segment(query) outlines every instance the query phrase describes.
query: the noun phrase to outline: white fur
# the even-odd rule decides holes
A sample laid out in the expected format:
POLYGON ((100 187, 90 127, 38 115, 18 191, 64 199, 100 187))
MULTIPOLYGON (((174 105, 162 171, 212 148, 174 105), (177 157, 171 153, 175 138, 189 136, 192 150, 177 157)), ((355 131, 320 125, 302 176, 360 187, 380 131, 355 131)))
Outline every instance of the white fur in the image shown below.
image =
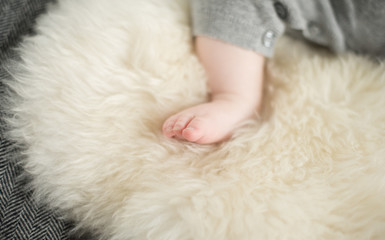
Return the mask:
POLYGON ((199 239, 245 240, 250 239, 384 239, 385 229, 385 66, 350 54, 335 56, 289 39, 281 39, 274 58, 267 64, 264 104, 261 120, 252 120, 237 132, 232 140, 215 146, 202 146, 167 139, 161 135, 161 125, 168 116, 183 108, 206 100, 207 91, 204 72, 193 53, 186 0, 66 0, 60 2, 38 21, 37 36, 27 38, 21 48, 23 61, 12 85, 15 91, 13 111, 18 115, 12 121, 15 127, 13 134, 18 142, 27 144, 25 167, 32 176, 37 197, 78 223, 81 228, 90 229, 103 239, 121 240, 134 239, 178 240, 199 239))

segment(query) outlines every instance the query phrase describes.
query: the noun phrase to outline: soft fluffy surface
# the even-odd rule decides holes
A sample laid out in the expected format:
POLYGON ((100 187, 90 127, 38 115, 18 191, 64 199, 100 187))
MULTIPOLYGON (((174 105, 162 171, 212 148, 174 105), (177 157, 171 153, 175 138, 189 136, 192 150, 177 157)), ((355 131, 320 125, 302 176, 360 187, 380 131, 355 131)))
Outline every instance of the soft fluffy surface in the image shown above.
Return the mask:
POLYGON ((38 35, 27 39, 21 48, 23 63, 14 74, 16 82, 11 84, 15 92, 13 110, 18 116, 12 119, 15 139, 27 146, 25 167, 32 176, 36 195, 67 216, 78 221, 81 228, 90 229, 102 238, 115 240, 132 239, 308 239, 381 239, 385 234, 385 67, 354 55, 334 56, 285 38, 280 42, 275 57, 267 65, 264 106, 260 120, 251 121, 236 133, 233 139, 220 145, 203 146, 167 139, 161 135, 161 125, 168 116, 183 108, 206 100, 205 74, 193 53, 190 33, 187 2, 182 0, 64 0, 55 6, 38 23, 38 35))

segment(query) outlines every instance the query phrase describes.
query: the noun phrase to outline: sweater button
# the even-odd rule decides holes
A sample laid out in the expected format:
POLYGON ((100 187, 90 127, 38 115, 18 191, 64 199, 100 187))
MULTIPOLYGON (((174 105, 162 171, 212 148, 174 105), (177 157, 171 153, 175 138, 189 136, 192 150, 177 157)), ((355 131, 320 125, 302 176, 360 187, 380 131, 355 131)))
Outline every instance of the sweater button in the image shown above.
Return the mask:
POLYGON ((268 32, 267 30, 263 36, 263 40, 262 38, 263 45, 267 48, 271 48, 273 45, 273 41, 274 43, 275 37, 276 37, 274 32, 270 30, 268 30, 268 32))
POLYGON ((274 3, 274 7, 277 14, 282 20, 286 20, 288 17, 288 12, 286 7, 281 2, 277 1, 274 3))
POLYGON ((322 32, 321 28, 317 23, 313 22, 309 22, 308 26, 308 30, 311 35, 317 37, 315 36, 319 36, 322 32))

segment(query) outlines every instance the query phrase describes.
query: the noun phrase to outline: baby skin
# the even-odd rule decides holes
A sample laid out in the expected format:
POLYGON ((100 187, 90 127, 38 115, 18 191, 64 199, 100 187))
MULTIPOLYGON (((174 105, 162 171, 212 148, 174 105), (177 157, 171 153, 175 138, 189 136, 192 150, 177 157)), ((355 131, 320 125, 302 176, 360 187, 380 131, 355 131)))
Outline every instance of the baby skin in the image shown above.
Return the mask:
POLYGON ((208 86, 211 91, 211 97, 210 101, 184 110, 168 118, 163 125, 163 133, 166 137, 179 139, 202 144, 210 144, 220 142, 230 137, 233 132, 243 121, 253 117, 260 107, 262 96, 263 74, 264 57, 252 51, 246 50, 236 46, 212 39, 198 36, 195 41, 197 55, 207 74, 208 80, 208 86))

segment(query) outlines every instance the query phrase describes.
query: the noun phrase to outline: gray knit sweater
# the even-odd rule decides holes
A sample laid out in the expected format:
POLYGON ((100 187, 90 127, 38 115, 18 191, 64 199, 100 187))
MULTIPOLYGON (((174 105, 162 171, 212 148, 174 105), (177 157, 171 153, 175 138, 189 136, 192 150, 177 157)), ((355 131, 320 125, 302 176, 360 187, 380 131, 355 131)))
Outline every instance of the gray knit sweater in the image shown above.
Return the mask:
POLYGON ((191 0, 194 35, 200 35, 222 40, 259 53, 268 57, 273 56, 275 40, 285 33, 298 37, 329 48, 336 53, 348 50, 352 50, 358 53, 379 57, 385 57, 385 0, 265 0, 191 0))

